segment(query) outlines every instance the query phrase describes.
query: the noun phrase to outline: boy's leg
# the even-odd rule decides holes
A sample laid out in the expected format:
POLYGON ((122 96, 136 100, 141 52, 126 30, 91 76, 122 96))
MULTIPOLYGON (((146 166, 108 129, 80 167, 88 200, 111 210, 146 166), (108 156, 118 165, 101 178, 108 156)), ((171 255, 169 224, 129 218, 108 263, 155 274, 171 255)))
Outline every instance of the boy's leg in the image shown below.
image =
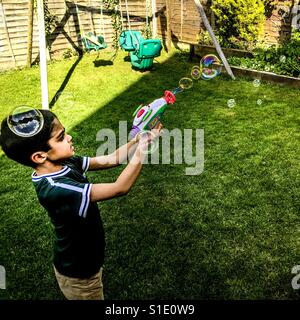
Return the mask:
POLYGON ((55 267, 54 268, 55 274, 60 288, 65 297, 69 300, 104 300, 103 287, 102 278, 102 274, 103 268, 101 268, 99 272, 91 277, 87 279, 73 278, 65 276, 61 274, 57 271, 55 267))

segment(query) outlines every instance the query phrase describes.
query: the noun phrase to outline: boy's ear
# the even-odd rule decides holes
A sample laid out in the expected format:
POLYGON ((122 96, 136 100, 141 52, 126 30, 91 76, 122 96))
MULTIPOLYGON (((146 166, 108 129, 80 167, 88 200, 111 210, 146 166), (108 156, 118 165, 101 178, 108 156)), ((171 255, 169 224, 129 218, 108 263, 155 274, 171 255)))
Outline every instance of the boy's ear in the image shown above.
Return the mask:
POLYGON ((36 152, 31 155, 31 160, 35 163, 39 165, 44 163, 47 159, 47 154, 46 152, 38 151, 40 152, 36 152))

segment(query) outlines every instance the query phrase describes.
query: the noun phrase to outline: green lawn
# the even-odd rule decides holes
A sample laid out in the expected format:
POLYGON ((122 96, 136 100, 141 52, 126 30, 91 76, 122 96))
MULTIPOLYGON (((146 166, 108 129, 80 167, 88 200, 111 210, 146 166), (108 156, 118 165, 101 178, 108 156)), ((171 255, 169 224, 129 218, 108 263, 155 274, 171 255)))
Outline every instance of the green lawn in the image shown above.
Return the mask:
MULTIPOLYGON (((105 299, 299 299, 299 293, 291 287, 292 266, 300 264, 300 132, 299 90, 263 83, 258 87, 253 86, 252 80, 239 79, 234 81, 223 75, 210 81, 194 81, 193 88, 178 95, 177 102, 167 110, 163 122, 166 129, 205 129, 205 161, 203 174, 196 176, 185 176, 186 164, 146 165, 128 196, 99 203, 106 232, 107 245, 104 277, 105 299), (227 107, 228 99, 235 99, 236 107, 227 107)), ((98 63, 93 63, 96 55, 86 55, 72 68, 77 58, 53 63, 48 66, 50 99, 59 91, 63 92, 52 108, 72 135, 78 154, 94 156, 99 145, 95 134, 102 128, 110 128, 118 131, 119 120, 132 122, 131 114, 141 102, 148 103, 162 95, 165 89, 175 89, 181 77, 188 76, 194 63, 187 63, 187 55, 177 52, 159 57, 153 71, 143 73, 132 71, 124 53, 120 53, 112 65, 107 63, 112 53, 102 51, 98 63)), ((39 206, 30 178, 31 170, 9 161, 1 152, 0 157, 1 178, 0 191, 0 264, 6 268, 7 290, 0 290, 0 299, 64 299, 57 286, 51 264, 53 230, 46 212, 39 206)), ((15 107, 23 104, 39 107, 40 99, 39 69, 35 67, 30 70, 12 71, 0 74, 0 117, 4 117, 15 107)), ((89 174, 90 181, 97 183, 114 181, 124 166, 89 174)))

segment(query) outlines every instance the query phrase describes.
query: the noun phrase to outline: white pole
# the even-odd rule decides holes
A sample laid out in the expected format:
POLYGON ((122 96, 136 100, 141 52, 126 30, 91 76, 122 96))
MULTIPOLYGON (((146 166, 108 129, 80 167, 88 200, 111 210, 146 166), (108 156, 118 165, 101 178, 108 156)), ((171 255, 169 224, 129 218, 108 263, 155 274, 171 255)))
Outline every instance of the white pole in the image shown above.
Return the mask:
POLYGON ((46 43, 45 28, 44 13, 44 9, 43 0, 38 0, 37 3, 38 23, 39 37, 39 41, 40 63, 40 75, 41 81, 42 103, 42 109, 49 109, 48 94, 48 90, 47 69, 47 64, 46 43))
POLYGON ((231 77, 234 81, 235 77, 229 64, 216 37, 210 24, 208 20, 205 12, 200 0, 194 0, 195 3, 202 19, 205 26, 210 35, 210 36, 219 55, 222 61, 227 72, 231 77))
POLYGON ((152 0, 152 23, 153 37, 155 38, 157 35, 157 24, 156 9, 157 11, 156 6, 156 0, 152 0))

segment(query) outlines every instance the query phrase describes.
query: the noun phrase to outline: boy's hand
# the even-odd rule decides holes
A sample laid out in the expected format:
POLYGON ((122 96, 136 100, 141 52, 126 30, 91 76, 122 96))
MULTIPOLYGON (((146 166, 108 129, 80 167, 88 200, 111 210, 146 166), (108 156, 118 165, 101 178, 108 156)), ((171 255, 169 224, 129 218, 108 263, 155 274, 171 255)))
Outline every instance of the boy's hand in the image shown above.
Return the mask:
POLYGON ((158 122, 154 128, 150 131, 144 131, 140 132, 136 138, 137 138, 137 142, 139 143, 139 147, 142 151, 146 151, 148 148, 149 144, 151 144, 161 135, 163 126, 161 123, 162 122, 158 122))
POLYGON ((163 125, 162 124, 159 120, 155 127, 151 130, 151 141, 155 140, 158 137, 162 134, 163 125))
POLYGON ((142 139, 145 140, 147 136, 148 138, 149 143, 154 140, 162 134, 163 130, 163 126, 161 122, 159 120, 158 122, 154 128, 149 131, 150 130, 140 132, 136 135, 135 140, 138 144, 142 139))

